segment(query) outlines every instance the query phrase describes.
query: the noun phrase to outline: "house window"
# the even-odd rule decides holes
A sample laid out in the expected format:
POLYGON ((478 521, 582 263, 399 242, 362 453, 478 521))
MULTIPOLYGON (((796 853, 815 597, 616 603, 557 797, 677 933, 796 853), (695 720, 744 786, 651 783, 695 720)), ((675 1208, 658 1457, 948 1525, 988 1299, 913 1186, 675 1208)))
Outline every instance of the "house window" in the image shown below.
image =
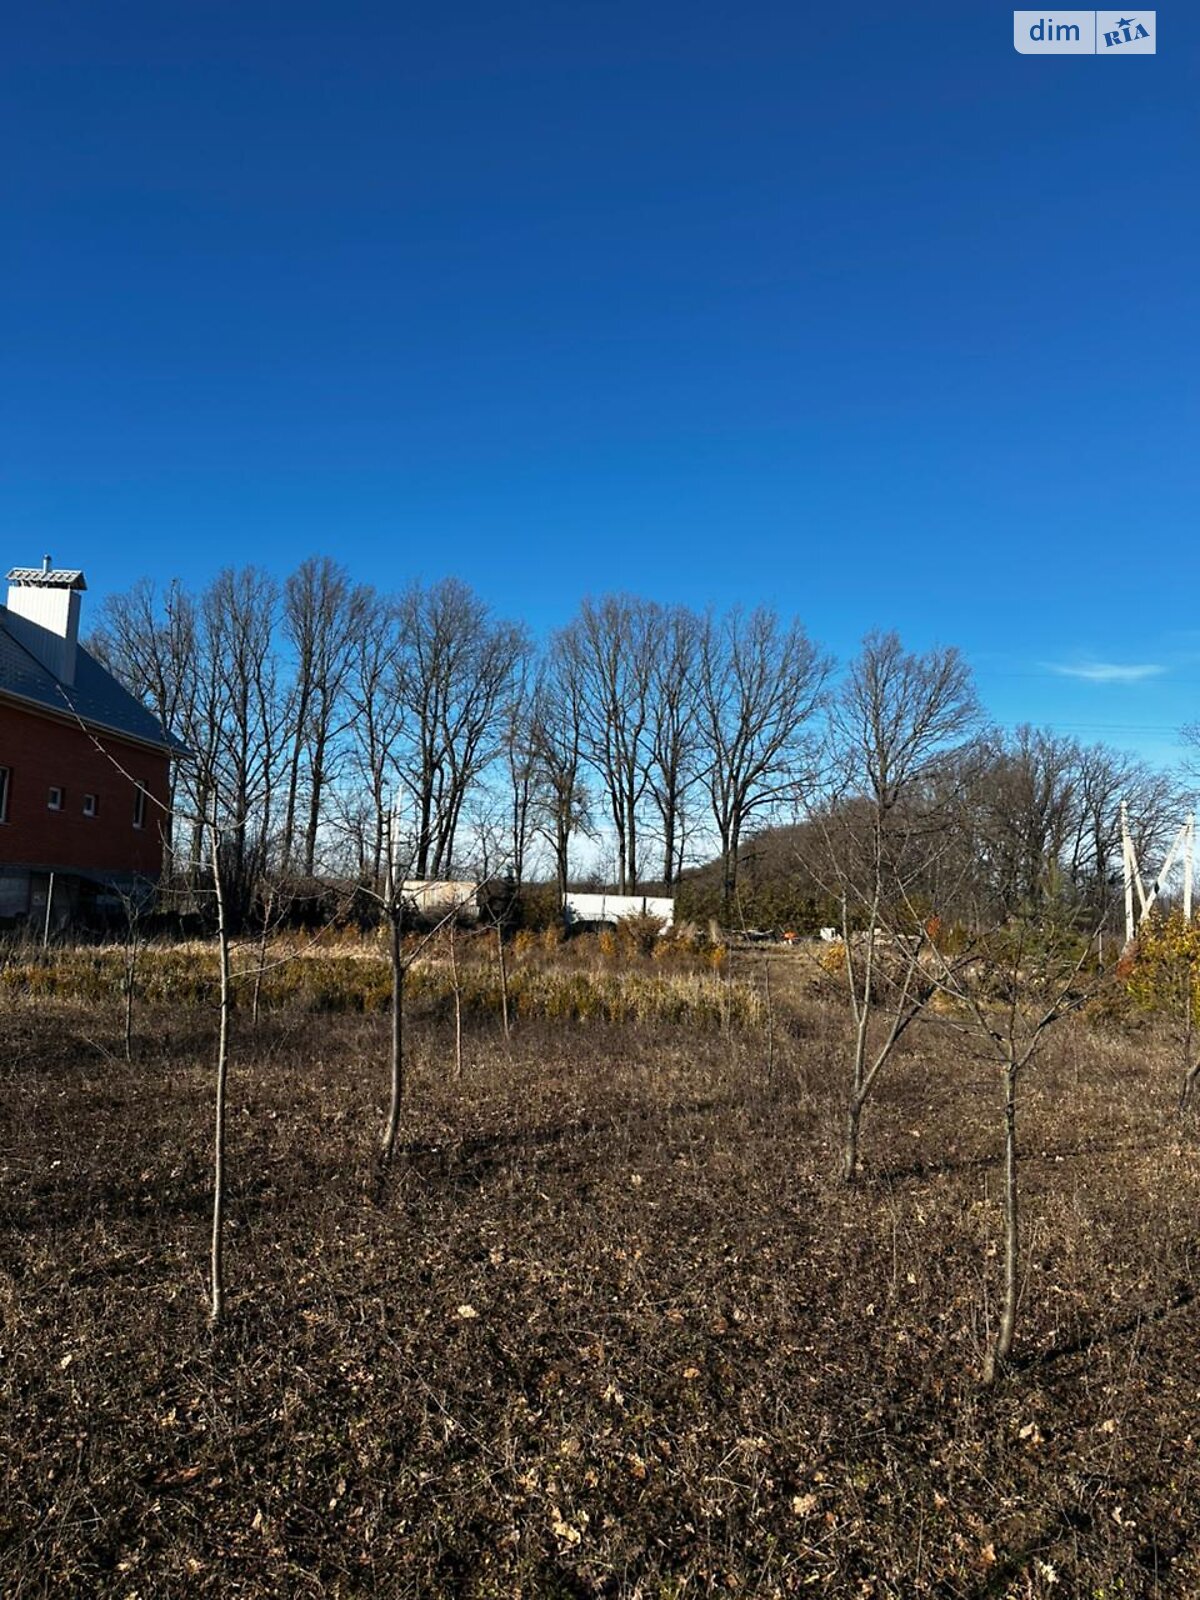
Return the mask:
POLYGON ((135 786, 133 818, 133 826, 138 829, 142 829, 145 825, 146 799, 146 791, 144 785, 139 782, 135 786))
POLYGON ((64 797, 64 791, 61 787, 55 786, 50 786, 48 793, 48 809, 55 811, 60 811, 63 809, 64 797))
POLYGON ((11 773, 11 769, 4 767, 0 767, 0 823, 8 822, 8 810, 11 773))
POLYGON ((85 794, 83 798, 83 815, 89 818, 96 817, 98 809, 97 797, 93 794, 85 794))

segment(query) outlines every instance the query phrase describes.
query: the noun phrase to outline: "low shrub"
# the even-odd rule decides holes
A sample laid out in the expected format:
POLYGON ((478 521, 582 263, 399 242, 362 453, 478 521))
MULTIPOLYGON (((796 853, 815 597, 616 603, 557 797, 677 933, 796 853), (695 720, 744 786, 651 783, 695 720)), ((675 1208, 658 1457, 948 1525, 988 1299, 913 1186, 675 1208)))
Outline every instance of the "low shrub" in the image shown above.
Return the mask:
POLYGON ((621 916, 616 925, 617 946, 624 953, 648 957, 652 955, 665 927, 664 919, 646 912, 621 916))
POLYGON ((1194 1021, 1200 1022, 1200 923, 1186 923, 1180 911, 1165 917, 1151 918, 1141 929, 1135 942, 1123 955, 1117 971, 1124 990, 1136 1008, 1145 1011, 1168 1012, 1176 1016, 1185 1015, 1189 996, 1194 1021))

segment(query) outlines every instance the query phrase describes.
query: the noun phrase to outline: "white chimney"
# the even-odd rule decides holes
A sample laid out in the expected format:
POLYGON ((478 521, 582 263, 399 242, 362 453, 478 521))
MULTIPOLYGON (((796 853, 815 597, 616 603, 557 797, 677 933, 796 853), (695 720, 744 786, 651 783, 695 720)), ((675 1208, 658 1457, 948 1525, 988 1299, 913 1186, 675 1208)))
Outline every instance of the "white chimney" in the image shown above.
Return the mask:
POLYGON ((77 570, 53 570, 48 555, 40 568, 15 568, 8 573, 7 626, 15 638, 65 686, 74 685, 79 632, 80 594, 87 588, 83 573, 77 570))

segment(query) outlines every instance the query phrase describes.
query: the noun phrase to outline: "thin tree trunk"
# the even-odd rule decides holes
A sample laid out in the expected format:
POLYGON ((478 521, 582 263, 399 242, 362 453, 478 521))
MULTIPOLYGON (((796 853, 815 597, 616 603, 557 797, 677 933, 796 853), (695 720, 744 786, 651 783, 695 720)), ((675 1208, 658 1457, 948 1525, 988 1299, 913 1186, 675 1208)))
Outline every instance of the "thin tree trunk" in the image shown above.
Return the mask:
POLYGON ((670 890, 674 880, 675 846, 675 806, 670 802, 663 810, 664 836, 663 844, 664 854, 664 869, 663 878, 665 887, 670 890))
POLYGON ((870 1016, 870 995, 864 995, 863 1006, 857 1025, 852 1076, 852 1088, 847 1107, 847 1127, 844 1154, 843 1178, 848 1184, 857 1181, 859 1158, 858 1154, 861 1117, 866 1098, 865 1081, 865 1058, 870 1016))
POLYGON ((637 819, 636 804, 631 787, 627 800, 627 825, 626 832, 628 893, 635 893, 638 886, 637 840, 637 819))
POLYGON ((253 988, 252 1001, 252 1020, 254 1027, 258 1026, 262 984, 265 971, 269 928, 273 912, 274 898, 274 887, 268 893, 263 912, 263 923, 260 935, 258 959, 253 988))
MULTIPOLYGON (((300 771, 304 738, 304 729, 307 718, 308 697, 302 688, 301 698, 296 713, 296 732, 288 772, 288 785, 285 806, 285 817, 281 844, 282 854, 281 867, 286 874, 292 870, 292 854, 294 846, 296 815, 298 803, 300 771)), ((303 675, 307 670, 307 665, 303 660, 298 671, 303 675)))
POLYGON ((456 947, 456 939, 457 929, 456 922, 452 921, 450 927, 450 950, 455 1010, 455 1078, 461 1082, 463 1075, 462 1032, 462 995, 456 947))
POLYGON ((768 1088, 773 1087, 775 1058, 774 1041, 774 1022, 773 1001, 770 972, 770 960, 769 956, 764 959, 764 981, 767 1018, 767 1064, 766 1075, 768 1088))
MULTIPOLYGON (((326 734, 319 730, 312 755, 311 768, 312 786, 304 846, 304 868, 307 876, 312 877, 315 872, 316 846, 320 822, 326 752, 326 734)), ((322 716, 328 715, 327 709, 322 706, 322 716)))
POLYGON ((414 875, 420 879, 428 878, 430 853, 433 846, 433 798, 431 786, 432 781, 427 772, 423 772, 421 782, 419 830, 414 875))
POLYGON ((125 999, 124 1016, 124 1046, 125 1058, 127 1062, 132 1060, 134 1006, 138 957, 138 949, 135 935, 132 942, 127 946, 124 980, 125 999))
POLYGON ((846 1126, 843 1150, 843 1178, 846 1183, 851 1184, 857 1181, 859 1166, 859 1134, 863 1104, 857 1095, 852 1095, 847 1106, 846 1126))
POLYGON ((731 827, 722 829, 721 845, 722 879, 722 917, 727 927, 731 925, 737 889, 737 867, 738 837, 731 827))
POLYGON ((402 1059, 403 1029, 403 993, 404 971, 402 945, 402 904, 394 897, 389 900, 388 912, 390 924, 390 947, 392 979, 390 1060, 391 1086, 389 1111, 382 1143, 381 1155, 385 1164, 392 1160, 399 1125, 404 1085, 402 1059))
POLYGON ((629 892, 627 873, 626 839, 623 818, 619 806, 615 813, 615 825, 618 868, 618 893, 623 895, 629 892))
POLYGON ((215 1325, 222 1320, 225 1304, 224 1249, 226 1095, 228 1068, 231 999, 229 938, 217 832, 215 826, 211 829, 213 874, 218 921, 220 992, 220 1016, 217 1067, 214 1142, 214 1176, 211 1253, 211 1293, 210 1318, 215 1325))
POLYGON ((1005 1232, 1004 1282, 1004 1297, 1000 1323, 995 1343, 986 1360, 983 1376, 985 1384, 993 1381, 1010 1357, 1015 1333, 1019 1284, 1018 1156, 1016 1134, 1016 1069, 1011 1060, 1004 1072, 1005 1106, 1004 1226, 1005 1232))
POLYGON ((1194 1024, 1194 1001, 1192 967, 1189 961, 1185 966, 1184 983, 1184 1027, 1182 1048, 1184 1071, 1178 1104, 1178 1112, 1182 1116, 1190 1104, 1197 1078, 1200 1074, 1200 1059, 1193 1061, 1192 1056, 1194 1024))
POLYGON ((376 811, 372 847, 371 888, 377 890, 380 886, 381 865, 383 850, 383 801, 381 793, 377 787, 375 798, 376 811))
POLYGON ((560 830, 556 840, 556 870, 557 884, 560 906, 567 893, 569 877, 569 835, 560 830))
MULTIPOLYGON (((861 998, 855 998, 856 1026, 850 1093, 847 1104, 846 1132, 843 1155, 843 1178, 846 1183, 856 1183, 859 1169, 859 1138, 861 1118, 867 1095, 866 1060, 874 996, 874 957, 877 898, 872 907, 870 929, 866 953, 861 998)), ((857 978, 854 968, 848 923, 843 905, 843 932, 845 943, 847 977, 851 987, 852 998, 857 996, 857 978)))
MULTIPOLYGON (((870 1030, 870 1004, 872 997, 870 986, 870 952, 867 952, 867 971, 859 1005, 858 1024, 854 1030, 854 1060, 850 1076, 850 1097, 846 1103, 846 1142, 842 1149, 842 1179, 849 1184, 858 1181, 858 1137, 862 1122, 862 1109, 867 1103, 867 1040, 870 1030)), ((846 962, 850 963, 850 947, 846 946, 846 962)), ((851 967, 851 982, 855 981, 851 967)))
POLYGON ((509 1000, 508 981, 502 924, 497 923, 497 949, 501 988, 502 1016, 504 1034, 506 1043, 510 1038, 509 1000))

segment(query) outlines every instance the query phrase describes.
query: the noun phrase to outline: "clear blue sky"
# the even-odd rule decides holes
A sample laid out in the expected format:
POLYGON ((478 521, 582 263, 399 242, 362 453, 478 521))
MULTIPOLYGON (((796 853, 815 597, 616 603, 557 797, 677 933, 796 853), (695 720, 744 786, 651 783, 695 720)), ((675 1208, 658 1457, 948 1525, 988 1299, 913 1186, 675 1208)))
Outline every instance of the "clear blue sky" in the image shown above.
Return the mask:
POLYGON ((454 572, 539 630, 564 621, 583 592, 619 587, 696 605, 769 599, 842 656, 871 625, 966 648, 991 710, 1166 754, 1176 725, 1200 713, 1200 627, 1192 619, 1200 478, 1197 8, 1158 10, 1159 55, 1134 59, 1019 57, 1009 10, 993 4, 561 4, 63 3, 46 0, 9 13, 3 56, 3 513, 6 560, 83 564, 96 597, 145 575, 201 583, 223 564, 255 560, 281 573, 307 553, 329 551, 384 588, 454 572), (1066 672, 1153 667, 1134 682, 1066 672))

